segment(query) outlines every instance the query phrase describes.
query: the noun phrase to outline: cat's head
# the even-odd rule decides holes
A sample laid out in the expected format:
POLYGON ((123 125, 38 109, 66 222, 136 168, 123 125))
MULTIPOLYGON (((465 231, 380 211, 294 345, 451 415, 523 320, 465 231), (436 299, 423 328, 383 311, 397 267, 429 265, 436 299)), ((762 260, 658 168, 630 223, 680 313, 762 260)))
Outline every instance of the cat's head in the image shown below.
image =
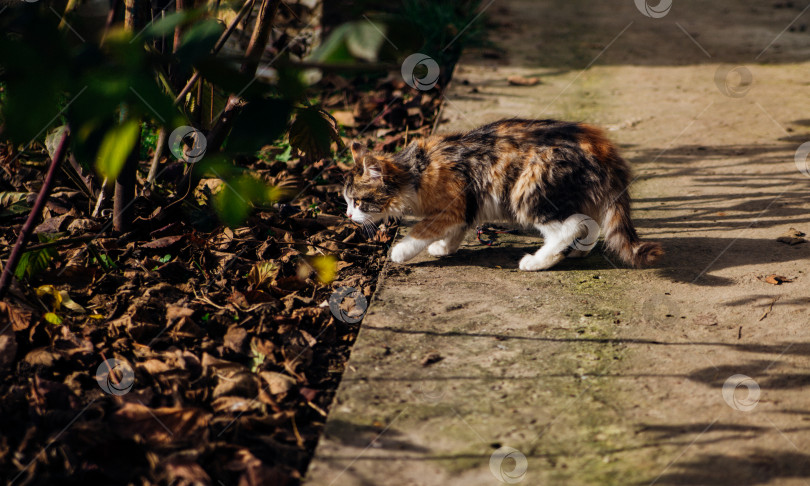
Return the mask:
POLYGON ((410 178, 407 171, 397 165, 390 155, 374 153, 355 141, 351 146, 351 151, 354 161, 354 167, 346 176, 343 194, 347 204, 347 216, 357 223, 376 223, 389 217, 397 217, 404 211, 406 194, 408 190, 410 178))

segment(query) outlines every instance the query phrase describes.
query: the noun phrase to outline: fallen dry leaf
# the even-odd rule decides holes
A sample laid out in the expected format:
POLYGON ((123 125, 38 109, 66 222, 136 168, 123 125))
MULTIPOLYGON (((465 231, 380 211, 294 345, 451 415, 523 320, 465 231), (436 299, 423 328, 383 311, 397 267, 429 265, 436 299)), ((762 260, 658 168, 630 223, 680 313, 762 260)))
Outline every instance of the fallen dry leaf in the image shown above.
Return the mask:
POLYGON ((534 86, 539 84, 540 80, 536 77, 525 77, 515 75, 517 76, 511 76, 507 78, 508 84, 515 86, 534 86))
POLYGON ((0 329, 5 329, 10 322, 12 331, 19 331, 29 328, 32 313, 30 310, 14 307, 5 302, 0 302, 0 329))
POLYGON ((353 112, 342 110, 332 112, 332 116, 336 119, 340 126, 353 127, 355 126, 355 119, 352 113, 353 112))
POLYGON ((159 249, 168 247, 180 241, 186 237, 185 233, 180 235, 176 235, 168 236, 151 241, 140 246, 143 248, 152 249, 159 249))
POLYGON ((0 370, 3 370, 15 361, 18 347, 15 336, 10 327, 7 329, 0 329, 0 370))
POLYGON ((211 395, 215 398, 226 396, 238 396, 251 398, 255 397, 258 392, 258 385, 257 380, 254 374, 246 372, 238 372, 236 373, 222 373, 217 375, 218 382, 211 395))
POLYGON ((792 279, 774 274, 772 274, 765 277, 764 282, 774 285, 780 285, 783 283, 789 283, 794 281, 792 279))
POLYGON ((285 394, 289 392, 296 384, 296 380, 289 376, 281 373, 269 371, 266 371, 259 374, 269 387, 269 392, 274 395, 285 394))
MULTIPOLYGON (((374 236, 344 217, 343 174, 354 167, 348 156, 314 160, 276 143, 261 157, 245 157, 239 163, 269 185, 289 188, 277 205, 256 206, 249 220, 237 227, 221 227, 210 203, 226 187, 221 179, 203 179, 183 205, 173 204, 186 165, 168 159, 158 185, 145 188, 133 206, 137 222, 129 234, 94 238, 91 250, 80 242, 62 241, 57 249, 65 266, 44 271, 25 293, 43 284, 52 284, 64 323, 56 326, 42 319, 42 308, 7 300, 0 307, 0 368, 0 388, 7 413, 0 414, 0 456, 29 466, 30 477, 43 484, 59 483, 60 478, 93 476, 99 484, 119 483, 131 471, 142 484, 215 484, 292 486, 297 483, 323 428, 324 419, 360 324, 337 323, 329 310, 328 298, 340 284, 323 285, 309 267, 303 279, 297 276, 301 262, 326 253, 336 260, 328 267, 337 282, 357 288, 369 300, 395 230, 383 224, 374 236), (127 356, 135 369, 135 386, 125 396, 107 396, 91 378, 103 357, 127 356), (67 299, 64 288, 87 313, 65 311, 67 299), (58 436, 58 441, 39 456, 40 447, 58 436), (52 379, 28 386, 37 376, 52 379), (273 267, 250 270, 269 261, 273 267)), ((359 88, 352 82, 336 76, 318 104, 336 115, 345 143, 357 140, 370 147, 378 142, 394 152, 410 141, 427 136, 434 125, 442 95, 440 88, 402 96, 408 89, 399 73, 359 88)), ((85 195, 56 188, 41 219, 48 221, 41 230, 69 230, 74 237, 95 237, 105 218, 93 217, 85 195)), ((31 203, 45 173, 28 165, 9 165, 12 190, 28 195, 31 203)), ((0 223, 0 248, 13 242, 25 219, 22 213, 0 223)), ((0 143, 0 166, 15 155, 0 143)), ((103 198, 98 210, 108 212, 113 202, 103 198)))
POLYGON ((429 366, 440 361, 444 359, 439 353, 433 352, 423 357, 420 363, 423 367, 429 366))
POLYGON ((147 443, 154 444, 168 443, 180 440, 191 442, 207 441, 209 414, 197 408, 169 407, 150 408, 140 403, 127 403, 112 415, 110 422, 115 433, 124 438, 142 437, 147 443))
POLYGON ((156 359, 150 359, 138 364, 138 368, 142 369, 151 375, 163 373, 171 371, 171 367, 163 361, 156 359))
POLYGON ((204 486, 208 486, 212 484, 212 480, 205 470, 190 457, 185 457, 181 454, 176 454, 168 459, 162 464, 169 484, 184 484, 204 486))
POLYGON ((777 241, 790 245, 794 245, 806 242, 805 233, 799 231, 794 228, 790 228, 787 232, 777 238, 777 241))

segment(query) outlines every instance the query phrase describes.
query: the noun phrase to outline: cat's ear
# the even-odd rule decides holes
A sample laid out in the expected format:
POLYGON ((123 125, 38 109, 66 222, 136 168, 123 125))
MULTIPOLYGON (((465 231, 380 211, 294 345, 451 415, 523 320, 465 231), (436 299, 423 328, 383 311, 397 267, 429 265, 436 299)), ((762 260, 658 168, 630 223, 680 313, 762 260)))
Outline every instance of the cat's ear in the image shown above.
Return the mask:
POLYGON ((415 158, 418 150, 418 144, 416 140, 412 142, 397 155, 402 159, 400 160, 410 161, 415 158))
POLYGON ((356 141, 351 143, 350 148, 353 159, 356 164, 360 163, 367 150, 363 145, 356 141))
POLYGON ((382 181, 383 176, 383 172, 382 165, 380 161, 372 157, 365 157, 363 160, 364 173, 373 181, 382 181))

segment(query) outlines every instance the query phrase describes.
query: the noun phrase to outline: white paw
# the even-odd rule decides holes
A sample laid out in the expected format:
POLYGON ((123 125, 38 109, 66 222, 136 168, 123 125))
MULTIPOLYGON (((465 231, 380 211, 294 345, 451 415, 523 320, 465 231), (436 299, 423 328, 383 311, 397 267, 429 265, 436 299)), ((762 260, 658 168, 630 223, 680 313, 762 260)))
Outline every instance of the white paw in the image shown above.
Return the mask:
POLYGON ((439 257, 448 255, 453 252, 451 252, 444 240, 438 240, 429 245, 428 250, 429 254, 435 257, 439 257))
POLYGON ((406 245, 400 243, 395 245, 392 249, 391 254, 391 260, 396 263, 403 263, 410 259, 411 257, 409 250, 406 245))
POLYGON ((534 255, 528 254, 521 259, 519 265, 519 269, 523 271, 538 271, 547 269, 554 264, 549 262, 544 259, 537 259, 534 255))
POLYGON ((390 259, 396 263, 403 263, 413 258, 426 248, 427 244, 426 240, 415 239, 409 236, 407 236, 392 248, 390 259))

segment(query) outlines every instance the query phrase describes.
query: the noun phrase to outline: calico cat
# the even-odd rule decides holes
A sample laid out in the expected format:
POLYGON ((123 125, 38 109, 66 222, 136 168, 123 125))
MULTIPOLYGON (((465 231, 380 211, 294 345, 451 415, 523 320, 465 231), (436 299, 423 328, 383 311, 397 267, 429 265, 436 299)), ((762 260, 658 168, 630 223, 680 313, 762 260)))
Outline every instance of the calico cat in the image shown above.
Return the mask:
POLYGON ((355 222, 368 225, 409 212, 424 218, 391 250, 391 259, 398 264, 409 260, 425 249, 433 256, 446 256, 456 251, 468 230, 483 222, 507 221, 538 229, 544 237, 544 245, 534 254, 528 254, 521 259, 519 268, 528 272, 549 269, 566 257, 585 257, 595 241, 599 235, 598 221, 605 231, 605 246, 626 263, 636 267, 650 264, 663 254, 660 244, 640 241, 630 217, 630 198, 627 191, 631 176, 630 168, 601 130, 590 125, 552 120, 507 119, 485 125, 467 133, 428 137, 414 142, 397 154, 375 154, 355 142, 350 147, 356 165, 346 177, 344 192, 348 216, 355 222))

